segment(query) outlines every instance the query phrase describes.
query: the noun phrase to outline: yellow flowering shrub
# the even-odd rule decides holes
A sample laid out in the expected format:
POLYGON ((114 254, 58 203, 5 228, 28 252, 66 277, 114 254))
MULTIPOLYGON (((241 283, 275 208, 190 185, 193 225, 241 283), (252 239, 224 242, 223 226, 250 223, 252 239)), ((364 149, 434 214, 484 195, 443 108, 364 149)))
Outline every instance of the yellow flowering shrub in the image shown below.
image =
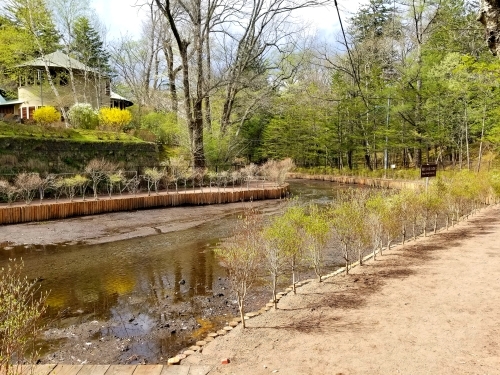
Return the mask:
POLYGON ((37 109, 33 112, 33 119, 39 124, 44 126, 52 124, 57 122, 61 120, 61 116, 59 112, 52 106, 45 106, 37 109))
POLYGON ((132 118, 131 112, 127 110, 122 110, 118 108, 110 108, 104 107, 99 110, 99 123, 102 128, 107 130, 120 131, 127 125, 131 122, 132 118))

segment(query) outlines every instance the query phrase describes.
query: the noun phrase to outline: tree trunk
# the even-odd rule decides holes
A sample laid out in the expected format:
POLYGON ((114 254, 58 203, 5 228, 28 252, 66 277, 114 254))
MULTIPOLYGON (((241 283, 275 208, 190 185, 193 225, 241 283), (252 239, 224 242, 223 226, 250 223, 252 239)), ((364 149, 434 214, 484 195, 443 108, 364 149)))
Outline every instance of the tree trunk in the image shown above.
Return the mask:
POLYGON ((486 111, 486 105, 484 105, 483 112, 482 120, 481 135, 480 142, 478 159, 477 172, 480 172, 481 163, 482 159, 483 144, 484 138, 485 123, 486 111))
POLYGON ((349 273, 349 260, 348 251, 348 247, 347 243, 345 244, 344 245, 344 256, 346 264, 345 267, 345 275, 347 276, 349 273))
POLYGON ((277 288, 277 275, 274 271, 273 276, 272 294, 275 311, 277 308, 276 290, 277 288))
POLYGON ((205 160, 203 140, 203 108, 202 104, 203 96, 203 50, 201 49, 203 41, 201 37, 201 16, 200 1, 198 1, 193 12, 194 47, 196 50, 196 62, 195 66, 197 83, 196 84, 196 97, 192 98, 190 87, 190 71, 188 49, 189 42, 180 38, 180 34, 170 8, 170 1, 166 0, 164 4, 159 0, 154 1, 168 20, 177 44, 182 63, 184 98, 185 109, 191 146, 191 152, 193 160, 193 165, 195 169, 205 169, 205 160))
POLYGON ((166 57, 168 77, 169 81, 169 87, 170 99, 171 103, 170 105, 172 112, 174 112, 177 121, 178 113, 178 99, 176 81, 177 69, 174 69, 174 56, 172 46, 169 39, 163 42, 163 47, 164 53, 166 57))
MULTIPOLYGON (((206 45, 206 77, 204 81, 204 90, 207 94, 210 90, 210 87, 212 78, 211 71, 211 61, 210 38, 210 30, 208 27, 205 35, 206 45)), ((205 99, 205 127, 210 133, 212 129, 212 125, 211 104, 210 95, 206 95, 205 99)))
POLYGON ((244 328, 246 328, 246 325, 244 317, 244 302, 242 296, 238 295, 237 297, 239 310, 240 314, 241 321, 243 329, 244 328))
POLYGON ((466 152, 467 168, 470 172, 470 166, 471 168, 470 161, 469 143, 468 128, 468 119, 467 108, 467 104, 466 102, 465 107, 464 118, 465 132, 466 152))
POLYGON ((498 56, 500 52, 500 4, 498 0, 482 0, 481 3, 481 7, 479 15, 477 19, 480 22, 485 26, 485 33, 488 46, 491 52, 494 56, 498 56))

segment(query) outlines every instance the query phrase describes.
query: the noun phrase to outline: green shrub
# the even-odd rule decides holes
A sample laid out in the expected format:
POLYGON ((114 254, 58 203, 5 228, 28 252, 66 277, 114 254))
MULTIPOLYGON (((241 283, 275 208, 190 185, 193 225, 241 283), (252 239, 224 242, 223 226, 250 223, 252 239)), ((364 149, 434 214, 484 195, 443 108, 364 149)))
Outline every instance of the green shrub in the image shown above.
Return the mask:
POLYGON ((151 112, 146 115, 142 118, 141 125, 141 129, 146 130, 154 134, 158 143, 172 145, 178 145, 179 131, 175 114, 173 113, 169 113, 151 112))
POLYGON ((75 128, 79 128, 84 129, 93 130, 97 128, 99 124, 99 118, 97 112, 93 109, 91 105, 87 103, 78 103, 73 105, 68 112, 68 117, 70 122, 75 128))

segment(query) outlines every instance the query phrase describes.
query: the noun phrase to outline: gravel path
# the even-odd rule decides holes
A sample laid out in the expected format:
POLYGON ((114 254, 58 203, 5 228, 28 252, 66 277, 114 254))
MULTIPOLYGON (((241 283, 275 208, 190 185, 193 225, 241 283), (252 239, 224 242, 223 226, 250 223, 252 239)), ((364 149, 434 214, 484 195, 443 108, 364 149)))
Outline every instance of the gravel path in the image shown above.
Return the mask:
POLYGON ((216 366, 211 374, 374 374, 500 374, 500 213, 500 206, 488 208, 469 220, 447 231, 397 247, 363 266, 355 268, 349 277, 337 276, 320 284, 315 281, 300 288, 296 297, 290 294, 281 299, 278 309, 248 320, 248 328, 243 333, 240 326, 205 346, 202 353, 189 356, 182 363, 216 366), (230 358, 231 364, 221 365, 221 358, 230 358))

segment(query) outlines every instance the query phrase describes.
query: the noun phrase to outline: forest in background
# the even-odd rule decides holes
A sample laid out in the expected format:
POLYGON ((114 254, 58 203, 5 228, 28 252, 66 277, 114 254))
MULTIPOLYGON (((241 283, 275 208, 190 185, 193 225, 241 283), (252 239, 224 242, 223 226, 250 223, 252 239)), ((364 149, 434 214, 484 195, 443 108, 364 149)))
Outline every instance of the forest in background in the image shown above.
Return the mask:
POLYGON ((429 162, 473 170, 489 168, 497 153, 500 131, 498 121, 498 60, 490 53, 484 28, 478 20, 480 4, 476 1, 454 0, 371 0, 349 17, 331 19, 341 27, 332 39, 315 33, 310 25, 300 24, 295 17, 303 8, 328 6, 335 11, 334 1, 257 0, 253 2, 220 0, 164 1, 156 0, 144 3, 149 15, 143 26, 141 38, 124 37, 106 43, 105 31, 88 2, 55 0, 8 0, 0 12, 0 86, 7 96, 15 96, 17 64, 59 49, 112 78, 113 90, 133 101, 132 120, 126 129, 165 146, 169 156, 184 157, 195 167, 225 168, 238 162, 256 162, 291 157, 297 166, 310 167, 318 166, 345 169, 377 169, 417 167, 429 162))

